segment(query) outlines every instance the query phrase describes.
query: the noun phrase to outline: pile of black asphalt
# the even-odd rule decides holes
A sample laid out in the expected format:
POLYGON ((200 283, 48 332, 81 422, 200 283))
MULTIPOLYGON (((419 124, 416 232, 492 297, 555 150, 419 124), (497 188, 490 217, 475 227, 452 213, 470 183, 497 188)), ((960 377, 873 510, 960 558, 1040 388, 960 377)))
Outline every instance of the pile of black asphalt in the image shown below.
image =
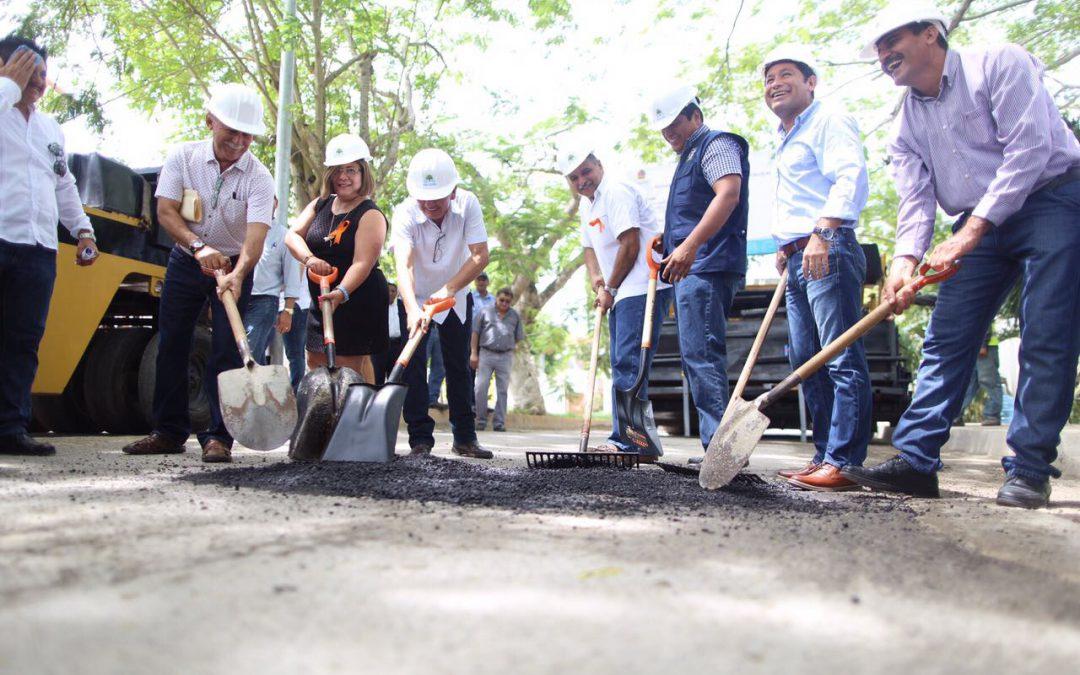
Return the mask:
POLYGON ((694 478, 672 474, 647 465, 637 469, 594 468, 532 469, 521 466, 504 466, 428 456, 402 456, 387 464, 285 462, 253 467, 239 467, 187 475, 179 479, 231 489, 250 489, 297 495, 301 494, 445 504, 455 506, 506 509, 514 512, 619 515, 657 512, 707 515, 718 511, 791 512, 809 516, 845 513, 854 510, 892 511, 899 502, 880 499, 824 500, 752 474, 740 474, 731 484, 713 493, 701 489, 694 478))

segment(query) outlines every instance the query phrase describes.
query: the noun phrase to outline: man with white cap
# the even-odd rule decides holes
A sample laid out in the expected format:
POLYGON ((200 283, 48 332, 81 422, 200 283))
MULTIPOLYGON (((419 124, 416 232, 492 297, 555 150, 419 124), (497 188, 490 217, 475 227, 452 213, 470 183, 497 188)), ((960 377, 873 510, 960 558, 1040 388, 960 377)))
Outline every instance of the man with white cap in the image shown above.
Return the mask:
MULTIPOLYGON (((772 232, 777 246, 777 269, 788 269, 786 300, 791 367, 799 367, 861 319, 862 289, 866 273, 866 259, 854 233, 868 196, 868 177, 858 125, 851 116, 823 105, 814 95, 820 78, 810 50, 802 45, 786 44, 773 49, 763 61, 764 96, 767 106, 779 119, 779 143, 774 156, 777 188, 772 232)), ((795 487, 820 491, 858 490, 859 486, 839 473, 843 467, 863 464, 871 435, 871 381, 862 340, 858 340, 802 385, 813 423, 815 457, 801 470, 779 472, 795 487)))
POLYGON ((723 415, 729 392, 727 369, 726 320, 736 293, 743 285, 747 266, 746 247, 749 183, 749 149, 746 140, 736 134, 712 130, 705 125, 699 99, 692 87, 680 87, 655 99, 646 114, 651 127, 661 133, 679 159, 669 190, 663 236, 664 280, 674 283, 679 342, 683 368, 698 412, 701 443, 706 448, 723 415))
POLYGON ((942 283, 925 338, 914 398, 891 437, 899 455, 877 467, 845 469, 844 475, 870 488, 924 496, 937 496, 941 447, 948 441, 951 422, 959 413, 983 339, 1005 296, 1019 279, 1021 286, 1021 338, 1020 373, 1013 419, 1005 440, 1014 454, 1001 460, 1007 475, 996 501, 1002 505, 1036 508, 1048 505, 1051 478, 1061 474, 1054 466, 1062 427, 1070 416, 1080 344, 1080 144, 1064 122, 1042 80, 1044 65, 1017 45, 954 49, 946 43, 946 18, 934 8, 909 4, 890 6, 871 22, 862 56, 876 56, 884 72, 907 91, 888 147, 899 199, 895 254, 884 296, 903 311, 913 300, 903 289, 931 244, 937 206, 956 219, 951 236, 929 252, 928 263, 939 270, 959 263, 957 275, 942 283))
MULTIPOLYGON (((456 307, 432 317, 439 326, 440 344, 446 375, 449 416, 453 434, 452 452, 462 456, 489 459, 494 455, 480 446, 476 437, 472 370, 469 365, 471 328, 471 295, 468 288, 489 262, 486 232, 480 202, 474 194, 458 186, 459 176, 453 161, 447 153, 438 149, 424 149, 414 156, 408 170, 406 184, 410 197, 395 208, 392 220, 392 236, 400 294, 406 309, 410 334, 427 329, 428 321, 421 308, 427 300, 455 297, 456 307)), ((408 386, 403 412, 408 428, 412 454, 429 454, 434 444, 434 422, 428 413, 429 396, 424 358, 412 358, 405 372, 405 382, 408 386)), ((421 343, 417 353, 424 354, 425 344, 421 343)))
POLYGON ((248 150, 254 138, 264 132, 263 107, 259 93, 238 83, 219 86, 209 101, 205 120, 211 139, 180 144, 172 150, 160 172, 156 191, 158 220, 176 242, 169 257, 159 311, 159 344, 153 405, 153 433, 122 448, 125 453, 136 455, 180 453, 191 431, 188 410, 188 364, 195 327, 209 302, 212 321, 212 351, 202 379, 211 410, 211 428, 197 431, 204 462, 230 462, 232 439, 222 421, 217 389, 217 374, 243 365, 219 295, 225 288, 232 292, 243 314, 253 285, 250 273, 260 258, 274 210, 274 182, 268 169, 248 150))
MULTIPOLYGON (((609 311, 609 355, 612 377, 612 433, 607 441, 595 449, 604 452, 632 451, 634 447, 623 434, 623 424, 619 421, 614 392, 631 389, 638 371, 649 273, 646 256, 653 254, 648 245, 661 230, 646 198, 633 186, 608 174, 593 152, 591 143, 584 139, 573 139, 558 155, 559 168, 573 188, 583 198, 579 209, 580 231, 586 266, 596 298, 595 305, 609 311)), ((652 345, 657 343, 663 319, 670 304, 672 292, 670 284, 658 282, 652 322, 652 345)), ((639 398, 647 400, 647 377, 639 398)), ((653 354, 650 350, 644 368, 648 373, 653 354)))

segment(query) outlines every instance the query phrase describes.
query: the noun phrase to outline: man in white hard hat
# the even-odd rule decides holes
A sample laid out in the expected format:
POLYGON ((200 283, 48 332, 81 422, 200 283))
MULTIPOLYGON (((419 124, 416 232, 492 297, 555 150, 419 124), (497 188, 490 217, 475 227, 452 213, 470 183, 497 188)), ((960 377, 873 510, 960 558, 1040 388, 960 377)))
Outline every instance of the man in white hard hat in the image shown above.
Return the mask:
MULTIPOLYGON (((773 237, 778 247, 776 268, 788 271, 786 302, 789 338, 788 358, 793 369, 803 364, 861 319, 862 289, 866 274, 866 259, 854 233, 868 196, 868 178, 860 132, 854 118, 814 99, 819 80, 818 69, 808 47, 788 43, 772 50, 763 61, 764 102, 779 120, 779 141, 774 157, 777 187, 773 219, 773 237)), ((803 469, 778 472, 797 488, 821 491, 859 490, 859 486, 839 473, 844 466, 862 466, 871 436, 871 384, 864 347, 860 339, 802 385, 813 422, 815 454, 803 469)))
POLYGON ((895 4, 871 22, 863 54, 875 54, 884 72, 907 91, 888 146, 899 202, 894 260, 885 288, 885 299, 903 311, 914 299, 903 288, 929 249, 928 263, 940 270, 959 263, 957 275, 942 283, 924 341, 914 397, 891 438, 900 454, 878 467, 844 469, 849 478, 871 488, 923 496, 937 496, 941 446, 948 440, 951 422, 959 413, 983 339, 1005 296, 1018 280, 1021 285, 1021 338, 1023 346, 1014 415, 1005 441, 1014 454, 1001 460, 1007 476, 996 500, 1000 505, 1039 508, 1048 503, 1061 432, 1070 415, 1080 344, 1080 148, 1042 81, 1044 65, 1018 45, 955 49, 948 45, 944 16, 930 7, 895 4), (937 206, 956 219, 951 236, 930 251, 937 206))
MULTIPOLYGON (((421 308, 426 301, 449 297, 456 298, 456 307, 432 317, 439 327, 440 347, 445 368, 449 414, 453 435, 452 452, 462 456, 489 459, 494 455, 479 445, 476 437, 472 370, 469 365, 471 329, 471 297, 468 288, 489 262, 486 230, 479 201, 474 194, 458 186, 459 176, 455 164, 446 152, 438 149, 425 149, 417 153, 410 163, 406 183, 410 197, 395 208, 392 221, 392 234, 400 295, 406 309, 410 334, 427 329, 429 323, 421 308)), ((434 422, 428 413, 429 398, 425 360, 421 357, 410 360, 404 376, 408 387, 403 412, 408 428, 411 454, 430 454, 434 444, 434 422)), ((421 343, 417 354, 425 354, 425 344, 421 343)))
MULTIPOLYGON (((647 200, 635 187, 608 174, 586 141, 576 139, 559 153, 559 167, 572 187, 583 198, 579 208, 581 238, 586 266, 596 298, 595 305, 608 311, 609 355, 612 377, 612 432, 607 441, 595 449, 602 452, 638 451, 625 436, 615 403, 614 391, 630 389, 638 372, 649 274, 646 256, 652 255, 650 244, 660 228, 647 200)), ((663 319, 670 305, 672 292, 670 284, 658 282, 652 322, 652 345, 657 343, 663 319)), ((650 349, 644 368, 648 373, 653 354, 650 349)), ((647 400, 647 377, 640 398, 647 400)))
POLYGON ((664 279, 673 283, 682 363, 699 417, 700 439, 706 448, 723 415, 729 395, 726 342, 726 320, 737 292, 743 287, 746 270, 746 239, 749 185, 748 142, 736 134, 710 129, 705 123, 694 89, 682 86, 655 99, 646 114, 651 127, 661 133, 679 159, 669 190, 663 235, 664 279))
POLYGON ((176 242, 169 257, 159 311, 159 343, 153 404, 153 433, 122 448, 125 453, 135 455, 180 453, 192 429, 188 411, 188 364, 195 327, 209 302, 212 321, 212 352, 202 380, 210 405, 211 427, 196 431, 204 462, 231 462, 232 439, 222 421, 217 389, 218 373, 243 366, 221 299, 218 281, 233 293, 241 313, 245 311, 252 285, 251 272, 260 257, 272 219, 275 195, 273 178, 265 166, 248 150, 255 137, 264 133, 263 108, 259 93, 240 84, 228 84, 217 88, 208 103, 205 122, 212 138, 181 144, 172 150, 160 172, 156 191, 158 220, 176 242))
POLYGON ((30 39, 10 35, 0 41, 0 224, 0 358, 0 454, 44 456, 56 453, 53 445, 30 438, 27 432, 31 414, 31 391, 38 364, 38 349, 44 331, 58 265, 90 265, 97 255, 94 230, 83 209, 76 183, 67 166, 62 129, 52 117, 37 110, 37 103, 46 91, 47 51, 30 39), (58 261, 58 220, 77 246, 73 262, 67 254, 58 261))

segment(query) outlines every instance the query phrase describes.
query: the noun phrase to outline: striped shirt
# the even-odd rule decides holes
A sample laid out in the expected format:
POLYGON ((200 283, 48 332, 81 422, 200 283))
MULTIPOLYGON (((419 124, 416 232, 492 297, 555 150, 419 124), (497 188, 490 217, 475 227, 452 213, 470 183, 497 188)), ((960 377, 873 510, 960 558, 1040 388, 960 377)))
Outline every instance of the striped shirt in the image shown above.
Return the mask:
POLYGON ((188 226, 205 244, 230 257, 238 255, 242 249, 249 223, 259 223, 269 228, 272 221, 275 192, 274 182, 269 170, 249 151, 222 173, 213 152, 211 140, 183 143, 170 152, 160 172, 155 196, 181 202, 184 188, 197 190, 202 203, 203 218, 198 222, 189 222, 188 226))
MULTIPOLYGON (((741 176, 741 150, 737 142, 727 136, 720 136, 712 141, 704 150, 701 155, 701 166, 706 179, 710 186, 724 176, 733 174, 741 176)), ((689 147, 699 136, 711 132, 707 125, 703 124, 687 139, 685 146, 689 147)))
POLYGON ((969 212, 999 226, 1021 208, 1028 195, 1080 163, 1080 144, 1069 130, 1042 81, 1043 64, 1017 45, 1004 45, 981 49, 948 49, 939 94, 935 99, 911 92, 904 101, 889 146, 892 171, 899 196, 895 255, 910 255, 920 260, 931 244, 937 203, 949 216, 969 212))

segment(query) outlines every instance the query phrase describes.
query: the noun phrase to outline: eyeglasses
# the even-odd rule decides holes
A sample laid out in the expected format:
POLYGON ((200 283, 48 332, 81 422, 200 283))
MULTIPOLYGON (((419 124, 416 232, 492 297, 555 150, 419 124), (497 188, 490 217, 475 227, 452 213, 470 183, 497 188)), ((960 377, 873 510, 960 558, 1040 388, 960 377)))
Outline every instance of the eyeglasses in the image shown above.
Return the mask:
POLYGON ((59 144, 54 142, 49 144, 47 147, 48 151, 54 156, 55 160, 52 168, 55 174, 60 177, 64 177, 67 173, 67 166, 64 160, 64 154, 63 149, 59 144))
POLYGON ((335 169, 335 175, 343 175, 349 178, 354 178, 363 174, 362 170, 355 167, 347 167, 343 168, 339 168, 335 169))
POLYGON ((445 231, 441 230, 435 242, 432 262, 435 263, 439 262, 443 254, 443 241, 445 237, 445 231))

